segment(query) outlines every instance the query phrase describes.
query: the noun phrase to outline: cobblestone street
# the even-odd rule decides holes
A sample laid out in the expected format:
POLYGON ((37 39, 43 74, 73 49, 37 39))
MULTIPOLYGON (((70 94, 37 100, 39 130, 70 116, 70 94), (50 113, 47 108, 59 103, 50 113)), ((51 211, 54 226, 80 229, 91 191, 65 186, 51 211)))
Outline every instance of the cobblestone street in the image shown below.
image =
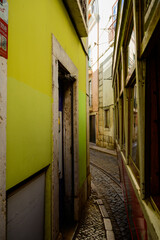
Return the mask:
POLYGON ((122 191, 120 186, 119 171, 116 157, 94 149, 90 149, 90 165, 92 186, 92 190, 91 195, 86 205, 79 225, 74 240, 91 239, 95 239, 99 240, 103 239, 114 240, 131 240, 127 219, 123 197, 122 191), (111 230, 115 233, 108 235, 112 232, 106 230, 105 221, 106 221, 101 210, 98 205, 98 201, 101 201, 107 213, 107 221, 111 221, 111 230))
POLYGON ((93 187, 92 186, 91 195, 85 207, 85 209, 83 213, 75 239, 76 240, 84 239, 88 240, 97 239, 106 239, 105 236, 105 231, 102 217, 100 211, 96 202, 96 199, 99 197, 93 187))

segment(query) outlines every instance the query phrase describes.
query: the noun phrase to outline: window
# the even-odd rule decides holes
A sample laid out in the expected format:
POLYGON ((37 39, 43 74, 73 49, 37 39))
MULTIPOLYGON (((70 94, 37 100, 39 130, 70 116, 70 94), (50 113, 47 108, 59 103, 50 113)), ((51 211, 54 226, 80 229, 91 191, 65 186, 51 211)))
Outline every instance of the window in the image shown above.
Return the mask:
POLYGON ((124 98, 122 94, 122 149, 125 154, 125 125, 124 110, 124 98))
POLYGON ((117 102, 117 120, 118 118, 117 125, 117 135, 118 133, 117 139, 120 144, 120 115, 119 106, 119 102, 117 102))
POLYGON ((160 71, 159 64, 160 54, 160 50, 159 41, 154 45, 154 49, 151 52, 147 59, 146 66, 146 112, 145 110, 146 118, 146 129, 145 127, 146 133, 146 162, 147 160, 146 166, 147 186, 149 186, 149 195, 151 195, 159 210, 160 210, 160 123, 160 71))
POLYGON ((118 1, 116 1, 113 6, 112 9, 113 23, 116 19, 117 15, 118 1))
POLYGON ((132 171, 136 178, 139 184, 140 181, 139 176, 139 153, 138 146, 139 148, 138 139, 138 117, 137 98, 137 85, 135 82, 135 78, 134 80, 134 85, 130 87, 129 91, 130 93, 129 100, 129 104, 128 108, 129 112, 129 125, 130 131, 129 129, 130 134, 129 139, 130 139, 129 158, 129 163, 132 169, 132 171))
POLYGON ((126 104, 128 116, 127 116, 126 120, 128 123, 128 127, 126 124, 126 129, 128 129, 128 136, 126 140, 124 136, 124 141, 128 140, 126 141, 127 146, 127 153, 129 160, 128 162, 136 179, 138 183, 140 183, 139 164, 139 154, 138 133, 138 118, 137 97, 137 87, 136 80, 135 59, 136 48, 135 43, 135 36, 133 20, 133 12, 134 11, 130 10, 131 11, 129 15, 128 22, 128 27, 126 30, 126 36, 124 44, 125 50, 125 66, 126 66, 124 74, 125 74, 125 85, 127 92, 127 102, 126 104))
POLYGON ((116 96, 118 100, 119 94, 119 87, 118 80, 116 80, 116 96))
POLYGON ((132 159, 135 164, 138 168, 139 170, 139 166, 138 149, 138 118, 137 101, 137 86, 135 83, 133 90, 134 101, 133 102, 133 109, 132 113, 133 115, 132 120, 133 118, 132 125, 132 159))
POLYGON ((118 69, 119 73, 119 87, 120 95, 123 87, 122 78, 122 67, 121 60, 120 58, 119 71, 118 69))
POLYGON ((109 120, 109 109, 108 109, 106 110, 105 111, 105 128, 109 128, 110 121, 109 120))
POLYGON ((128 75, 130 76, 132 73, 135 67, 135 37, 134 30, 132 30, 132 32, 129 43, 128 48, 128 75))

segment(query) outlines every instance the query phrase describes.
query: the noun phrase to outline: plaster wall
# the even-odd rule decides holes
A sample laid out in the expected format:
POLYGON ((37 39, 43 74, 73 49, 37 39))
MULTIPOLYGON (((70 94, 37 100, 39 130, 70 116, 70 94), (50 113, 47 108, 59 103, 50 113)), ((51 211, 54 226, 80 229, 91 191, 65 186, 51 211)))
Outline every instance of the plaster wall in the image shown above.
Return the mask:
POLYGON ((93 112, 98 112, 98 70, 97 70, 93 73, 92 78, 92 97, 93 95, 92 100, 92 108, 93 112))
POLYGON ((112 62, 112 52, 110 49, 104 56, 101 62, 99 70, 99 103, 98 120, 99 118, 98 127, 98 138, 97 145, 101 146, 102 147, 106 147, 110 149, 114 148, 114 116, 113 99, 112 78, 111 72, 112 62), (108 110, 109 112, 109 127, 106 128, 105 124, 106 120, 105 111, 108 110))
MULTIPOLYGON (((52 57, 51 59, 52 48, 51 33, 55 35, 61 45, 78 69, 79 86, 78 87, 80 102, 86 100, 86 58, 74 28, 62 1, 48 1, 39 0, 23 2, 19 0, 13 1, 9 0, 9 17, 8 22, 9 26, 8 47, 8 72, 7 123, 7 190, 11 187, 30 176, 42 168, 50 164, 52 160, 52 139, 51 135, 52 129, 52 104, 53 100, 52 95, 52 57)), ((86 157, 82 156, 82 152, 86 151, 86 133, 85 129, 79 137, 80 157, 80 161, 85 162, 86 157)), ((86 124, 86 118, 81 117, 81 114, 86 115, 85 108, 80 112, 79 110, 80 126, 86 124)), ((81 185, 86 178, 83 174, 83 168, 80 167, 80 171, 81 185)))
POLYGON ((104 61, 103 68, 103 104, 104 108, 105 106, 109 106, 113 104, 113 96, 112 79, 112 54, 108 56, 106 53, 106 59, 108 59, 104 61))
POLYGON ((78 184, 77 189, 82 188, 86 181, 86 56, 83 50, 79 39, 70 18, 62 1, 56 0, 52 1, 48 0, 23 1, 19 0, 12 1, 8 0, 9 9, 8 22, 8 45, 7 82, 7 114, 6 143, 7 147, 6 154, 6 188, 4 184, 4 192, 10 189, 28 178, 42 169, 47 168, 46 176, 45 197, 45 239, 51 239, 52 217, 52 213, 51 209, 53 206, 52 195, 53 188, 52 181, 58 181, 57 172, 53 177, 52 164, 56 166, 53 150, 57 144, 53 142, 53 135, 57 134, 52 130, 53 124, 52 120, 55 118, 57 113, 53 111, 52 107, 57 98, 52 96, 52 87, 53 89, 52 75, 54 67, 52 63, 52 33, 71 60, 77 69, 78 73, 77 100, 78 104, 77 113, 77 135, 80 129, 77 142, 78 148, 78 152, 77 163, 79 167, 75 184, 78 184))

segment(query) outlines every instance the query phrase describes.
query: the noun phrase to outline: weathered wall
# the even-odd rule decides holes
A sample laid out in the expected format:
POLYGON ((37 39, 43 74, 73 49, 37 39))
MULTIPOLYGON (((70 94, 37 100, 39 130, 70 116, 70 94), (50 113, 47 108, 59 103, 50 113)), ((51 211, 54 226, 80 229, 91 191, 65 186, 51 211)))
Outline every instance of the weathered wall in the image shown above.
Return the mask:
MULTIPOLYGON (((53 117, 52 106, 54 100, 52 97, 52 33, 54 35, 78 70, 78 81, 79 133, 79 178, 78 183, 81 188, 86 180, 86 57, 74 28, 62 1, 58 0, 51 1, 47 0, 24 1, 18 0, 13 1, 8 0, 9 8, 9 18, 8 55, 7 92, 7 159, 6 188, 7 190, 31 176, 54 161, 53 156, 52 131, 52 121, 53 117)), ((46 239, 51 239, 51 209, 52 205, 51 198, 51 166, 46 172, 46 179, 45 212, 47 213, 45 221, 46 239)))
MULTIPOLYGON (((99 57, 99 25, 97 15, 99 12, 98 7, 99 9, 98 2, 97 0, 95 2, 94 12, 91 17, 88 24, 89 24, 89 28, 88 45, 90 48, 91 56, 90 54, 91 70, 91 74, 90 78, 91 82, 91 105, 89 110, 90 114, 90 116, 93 115, 95 115, 95 139, 96 142, 98 135, 98 92, 98 74, 99 62, 97 61, 99 57)), ((93 134, 90 134, 90 138, 92 138, 91 135, 93 134)), ((91 5, 88 7, 91 8, 91 5)))
POLYGON ((98 112, 98 71, 97 69, 94 73, 93 71, 92 78, 92 108, 93 112, 98 112))
POLYGON ((112 62, 112 54, 111 49, 110 51, 106 53, 103 60, 100 65, 99 72, 99 107, 98 116, 99 120, 98 125, 98 138, 97 145, 102 146, 100 147, 114 148, 114 122, 113 115, 114 117, 113 102, 113 95, 111 70, 112 62), (105 110, 109 110, 109 128, 105 128, 105 110))
POLYGON ((104 108, 105 106, 109 106, 113 104, 113 96, 112 79, 112 54, 110 55, 109 53, 109 55, 106 59, 103 64, 103 104, 104 108))

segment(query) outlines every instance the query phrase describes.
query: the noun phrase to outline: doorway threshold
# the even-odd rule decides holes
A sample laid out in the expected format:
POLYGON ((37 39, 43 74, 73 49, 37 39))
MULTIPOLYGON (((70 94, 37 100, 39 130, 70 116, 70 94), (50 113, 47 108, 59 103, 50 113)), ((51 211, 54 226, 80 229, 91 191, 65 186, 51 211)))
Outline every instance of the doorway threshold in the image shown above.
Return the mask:
POLYGON ((57 240, 71 240, 73 239, 78 226, 78 223, 77 222, 75 223, 68 224, 68 223, 64 226, 63 227, 61 230, 61 232, 58 237, 57 240))

